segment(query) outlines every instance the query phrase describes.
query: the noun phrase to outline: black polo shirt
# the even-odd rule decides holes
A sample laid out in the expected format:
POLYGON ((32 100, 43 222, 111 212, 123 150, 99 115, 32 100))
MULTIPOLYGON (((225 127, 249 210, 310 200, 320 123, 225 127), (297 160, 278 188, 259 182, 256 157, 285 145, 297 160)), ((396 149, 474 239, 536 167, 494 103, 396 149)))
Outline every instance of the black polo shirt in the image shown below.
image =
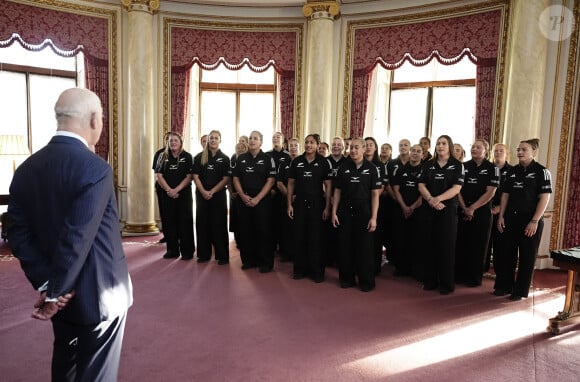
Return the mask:
POLYGON ((232 168, 232 175, 239 178, 243 191, 248 195, 252 197, 256 196, 262 189, 269 177, 276 178, 276 166, 273 158, 260 150, 254 158, 249 151, 238 156, 235 167, 232 168))
MULTIPOLYGON (((443 167, 440 166, 435 158, 431 160, 424 162, 420 178, 419 179, 419 183, 424 183, 432 196, 438 196, 455 185, 459 185, 463 186, 464 180, 464 175, 463 164, 458 160, 451 156, 443 167)), ((458 201, 457 195, 452 198, 442 202, 447 206, 457 205, 458 201)))
MULTIPOLYGON (((191 173, 193 164, 193 159, 190 153, 183 151, 175 158, 170 151, 168 158, 165 158, 160 169, 157 169, 157 173, 161 173, 168 185, 172 188, 177 187, 186 176, 191 173)), ((189 183, 184 189, 192 186, 189 183)))
POLYGON ((550 171, 538 163, 534 160, 525 168, 519 164, 514 166, 509 170, 504 184, 501 191, 510 194, 507 209, 508 212, 528 213, 534 214, 538 201, 539 195, 543 193, 552 193, 551 176, 550 171))
POLYGON ((288 170, 288 178, 295 179, 294 192, 297 197, 309 200, 323 196, 323 182, 332 178, 332 170, 330 161, 317 153, 312 162, 309 163, 303 153, 292 161, 288 170))
POLYGON ((364 159, 361 167, 357 169, 355 164, 351 158, 348 158, 338 169, 334 184, 336 188, 341 190, 341 201, 349 202, 371 201, 371 191, 375 189, 381 189, 382 183, 378 168, 372 163, 364 159))
POLYGON ((269 151, 265 154, 271 156, 274 160, 275 164, 275 168, 276 170, 280 169, 280 166, 282 163, 287 164, 290 162, 290 155, 288 151, 284 150, 279 151, 273 150, 269 151))
MULTIPOLYGON (((483 160, 479 167, 474 160, 469 160, 463 164, 464 166, 464 184, 461 190, 461 194, 466 206, 469 206, 478 200, 487 190, 487 186, 498 187, 500 176, 499 171, 492 163, 487 160, 483 160)), ((491 205, 491 201, 487 204, 491 205)))
POLYGON ((505 181, 507 177, 507 174, 512 167, 509 163, 506 162, 502 168, 498 170, 500 175, 500 179, 498 187, 498 189, 494 195, 493 199, 492 200, 492 206, 499 206, 501 201, 501 194, 502 194, 501 190, 505 181))
POLYGON ((404 203, 408 206, 414 203, 420 195, 418 188, 418 183, 422 168, 422 164, 420 163, 414 167, 410 162, 408 162, 398 169, 395 176, 391 181, 391 185, 399 185, 399 191, 403 199, 404 203))
POLYGON ((201 162, 202 153, 197 154, 194 159, 192 173, 198 175, 203 186, 206 190, 210 190, 217 184, 223 180, 223 177, 228 177, 231 175, 230 164, 230 159, 219 150, 213 156, 210 150, 208 153, 208 161, 204 167, 201 162))
POLYGON ((339 167, 347 160, 347 158, 341 155, 339 160, 337 162, 331 155, 326 159, 328 159, 332 169, 332 177, 335 178, 339 167))

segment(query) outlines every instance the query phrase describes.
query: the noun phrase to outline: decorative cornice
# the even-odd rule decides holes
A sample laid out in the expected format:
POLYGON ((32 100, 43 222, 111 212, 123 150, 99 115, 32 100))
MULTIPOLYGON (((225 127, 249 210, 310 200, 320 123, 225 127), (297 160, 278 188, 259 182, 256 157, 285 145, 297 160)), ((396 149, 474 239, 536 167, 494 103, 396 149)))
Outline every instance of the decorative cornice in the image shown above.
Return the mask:
POLYGON ((158 11, 160 7, 160 0, 121 0, 122 5, 130 12, 133 11, 142 11, 150 13, 154 13, 158 11))
POLYGON ((319 19, 323 18, 330 19, 335 19, 339 17, 340 13, 340 5, 335 1, 309 1, 303 5, 302 11, 304 16, 311 19, 319 19))

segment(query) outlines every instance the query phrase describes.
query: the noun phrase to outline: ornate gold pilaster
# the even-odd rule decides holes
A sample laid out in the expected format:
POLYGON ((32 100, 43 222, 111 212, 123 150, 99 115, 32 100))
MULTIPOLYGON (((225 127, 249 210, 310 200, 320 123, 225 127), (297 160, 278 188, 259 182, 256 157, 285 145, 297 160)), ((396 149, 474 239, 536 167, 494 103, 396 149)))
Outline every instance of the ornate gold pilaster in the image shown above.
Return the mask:
POLYGON ((152 14, 158 11, 160 6, 160 0, 121 0, 122 5, 130 12, 133 11, 142 11, 147 12, 152 14))
POLYGON ((142 12, 140 7, 159 7, 158 1, 151 1, 123 0, 123 4, 129 3, 127 22, 128 33, 126 50, 127 74, 127 84, 125 91, 126 107, 126 141, 127 205, 126 224, 123 228, 123 235, 140 235, 155 234, 159 232, 154 220, 154 182, 153 173, 148 162, 154 153, 154 60, 155 56, 151 42, 154 36, 152 12, 142 12))
POLYGON ((306 87, 305 126, 304 136, 313 133, 317 133, 325 140, 329 140, 333 137, 332 130, 332 86, 333 44, 333 21, 340 13, 339 5, 334 1, 310 1, 302 7, 304 16, 309 18, 308 42, 307 69, 306 87))
POLYGON ((323 18, 334 19, 338 17, 340 13, 340 8, 339 4, 335 1, 307 1, 307 3, 303 5, 302 11, 304 16, 313 19, 323 18))

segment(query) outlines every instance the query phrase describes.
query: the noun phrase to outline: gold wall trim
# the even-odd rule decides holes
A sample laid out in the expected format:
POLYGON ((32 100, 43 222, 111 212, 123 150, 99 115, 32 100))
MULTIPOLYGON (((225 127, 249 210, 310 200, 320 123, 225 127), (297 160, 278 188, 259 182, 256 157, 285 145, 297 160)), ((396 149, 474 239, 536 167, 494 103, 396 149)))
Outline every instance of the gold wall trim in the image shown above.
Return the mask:
POLYGON ((496 77, 496 94, 494 102, 494 118, 492 122, 492 142, 498 136, 501 129, 500 122, 503 103, 503 92, 505 57, 507 46, 507 38, 509 23, 509 0, 493 0, 471 5, 423 12, 365 20, 349 21, 347 25, 346 50, 343 91, 344 91, 342 117, 342 136, 350 136, 351 102, 352 94, 351 90, 353 73, 354 49, 354 37, 357 29, 362 29, 414 23, 432 20, 437 20, 497 10, 502 10, 501 22, 502 26, 499 38, 496 77))
POLYGON ((219 30, 225 30, 230 31, 234 30, 245 31, 296 32, 295 81, 294 108, 294 119, 293 134, 302 131, 302 87, 303 75, 302 70, 303 44, 304 24, 246 23, 232 23, 195 20, 176 18, 163 18, 163 39, 164 43, 163 52, 164 57, 163 64, 163 135, 170 130, 170 124, 171 120, 170 116, 171 108, 170 102, 171 96, 170 80, 171 72, 171 28, 175 27, 196 29, 219 30))
MULTIPOLYGON (((580 81, 580 67, 578 45, 579 45, 580 25, 580 1, 576 1, 573 13, 574 13, 575 27, 570 39, 570 45, 568 57, 568 63, 564 96, 564 105, 562 115, 561 131, 558 155, 557 172, 554 203, 554 211, 550 239, 550 249, 562 248, 566 222, 565 220, 567 211, 569 186, 571 173, 571 158, 573 153, 574 137, 578 111, 577 109, 579 93, 578 84, 580 81)), ((576 148, 577 152, 580 148, 576 148)))

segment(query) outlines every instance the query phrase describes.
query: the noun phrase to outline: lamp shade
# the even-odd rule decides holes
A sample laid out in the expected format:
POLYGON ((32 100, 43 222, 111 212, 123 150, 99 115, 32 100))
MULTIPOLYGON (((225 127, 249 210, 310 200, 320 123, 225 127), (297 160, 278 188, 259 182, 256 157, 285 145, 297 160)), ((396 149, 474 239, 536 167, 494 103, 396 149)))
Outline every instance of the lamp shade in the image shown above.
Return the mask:
POLYGON ((0 155, 29 155, 30 153, 28 146, 25 143, 23 135, 0 135, 0 155))

